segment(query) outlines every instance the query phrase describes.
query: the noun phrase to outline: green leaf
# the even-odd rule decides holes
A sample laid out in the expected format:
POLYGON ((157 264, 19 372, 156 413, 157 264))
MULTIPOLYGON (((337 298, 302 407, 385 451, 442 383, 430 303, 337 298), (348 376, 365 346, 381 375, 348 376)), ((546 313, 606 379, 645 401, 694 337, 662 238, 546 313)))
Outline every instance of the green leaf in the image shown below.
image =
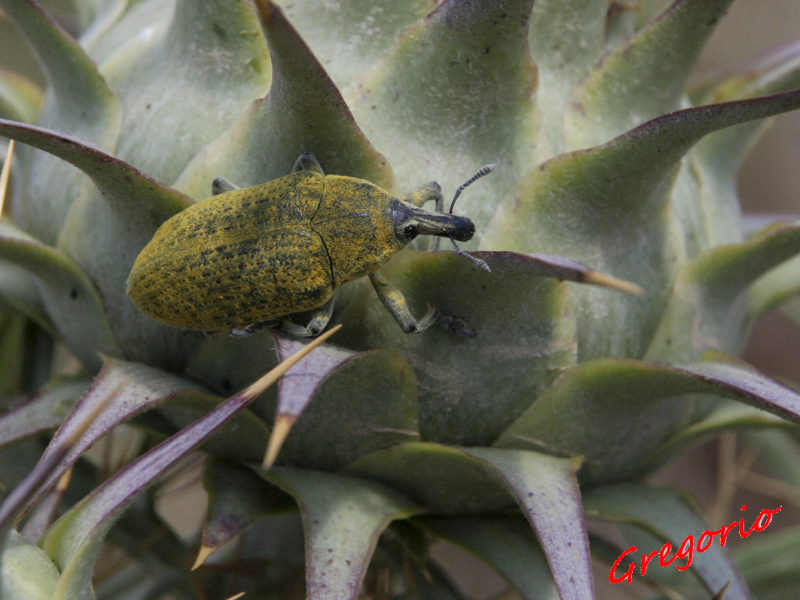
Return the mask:
MULTIPOLYGON (((565 285, 545 277, 568 275, 550 261, 508 253, 478 253, 492 268, 491 274, 480 271, 467 261, 451 252, 406 252, 397 254, 380 272, 404 293, 413 314, 422 316, 431 303, 445 316, 463 319, 478 335, 474 338, 459 336, 435 326, 418 336, 404 334, 366 285, 359 289, 361 294, 350 299, 341 317, 347 325, 340 339, 349 347, 390 347, 403 356, 413 367, 421 389, 426 391, 419 397, 419 430, 424 440, 465 445, 489 445, 565 369, 575 362, 574 327, 565 285)), ((620 295, 614 291, 606 291, 607 295, 620 295)))
MULTIPOLYGON (((417 387, 413 372, 405 360, 388 350, 378 350, 354 355, 330 348, 321 348, 300 365, 289 371, 281 383, 277 414, 299 417, 285 443, 279 462, 286 465, 311 467, 322 470, 337 470, 366 454, 404 442, 417 440, 417 387)), ((299 343, 284 339, 278 342, 281 358, 295 351, 299 343)))
POLYGON ((712 248, 686 264, 679 270, 673 292, 647 353, 647 358, 657 362, 669 360, 670 362, 696 360, 705 350, 720 350, 733 354, 740 353, 747 306, 743 294, 751 284, 774 267, 800 253, 800 223, 773 225, 745 242, 712 248))
POLYGON ((575 474, 576 462, 527 451, 487 448, 468 448, 464 452, 490 464, 502 478, 505 484, 514 495, 520 507, 536 533, 551 569, 561 600, 575 600, 595 597, 591 570, 591 559, 580 494, 575 474))
POLYGON ((295 501, 289 496, 266 482, 251 470, 233 463, 217 460, 208 460, 205 467, 203 481, 208 497, 208 510, 202 534, 202 545, 194 569, 198 566, 215 550, 254 522, 271 515, 279 514, 296 509, 295 501))
POLYGON ((323 68, 277 6, 266 0, 260 0, 257 4, 270 51, 273 73, 272 83, 268 97, 253 103, 227 131, 209 145, 190 163, 176 182, 176 186, 198 199, 210 196, 212 179, 223 176, 242 187, 254 185, 289 174, 297 158, 305 152, 313 152, 326 173, 360 177, 391 189, 394 185, 393 175, 384 157, 375 150, 356 124, 343 98, 323 68))
POLYGON ((36 276, 29 271, 4 260, 0 260, 0 297, 16 311, 26 316, 48 331, 54 333, 56 329, 52 326, 40 294, 36 276))
MULTIPOLYGON (((0 0, 0 6, 22 31, 38 56, 47 78, 48 84, 39 120, 43 126, 76 136, 108 151, 114 149, 119 134, 121 118, 118 101, 92 62, 77 43, 31 1, 0 0)), ((83 195, 83 176, 54 158, 42 154, 34 156, 28 177, 24 184, 26 201, 15 207, 16 220, 47 244, 55 244, 72 204, 83 195), (72 195, 63 193, 64 190, 75 190, 72 195)))
POLYGON ((800 528, 794 526, 778 532, 769 534, 739 546, 733 554, 743 576, 747 582, 754 596, 760 600, 788 600, 794 597, 800 584, 800 564, 797 559, 796 549, 800 543, 800 528))
POLYGON ((442 518, 420 517, 414 519, 414 523, 433 533, 437 536, 463 548, 483 560, 499 573, 527 600, 556 600, 558 596, 545 556, 531 531, 520 520, 487 517, 465 518, 442 518))
POLYGON ((121 354, 109 326, 100 296, 85 273, 64 253, 46 245, 7 224, 1 224, 0 229, 0 258, 25 269, 38 279, 40 294, 52 322, 57 325, 59 334, 88 370, 95 371, 100 365, 99 352, 115 355, 121 354))
POLYGON ((151 407, 181 394, 202 394, 202 387, 157 369, 139 364, 112 359, 106 359, 105 365, 92 384, 59 428, 37 466, 35 475, 44 470, 44 466, 54 461, 47 472, 42 473, 43 477, 31 502, 35 502, 85 451, 118 424, 151 407))
POLYGON ((121 100, 125 113, 117 156, 160 181, 171 183, 178 177, 188 163, 203 147, 225 131, 256 97, 264 96, 270 75, 267 51, 253 7, 250 3, 211 0, 205 2, 181 1, 169 12, 168 2, 142 2, 135 19, 121 21, 98 41, 98 45, 116 40, 116 49, 100 66, 101 71, 121 100), (166 10, 168 16, 157 23, 152 23, 146 11, 166 10), (132 39, 136 42, 119 46, 119 39, 132 39))
MULTIPOLYGON (((193 202, 176 190, 161 184, 122 161, 77 139, 37 127, 0 120, 0 134, 47 151, 77 166, 90 176, 99 189, 99 195, 74 204, 62 231, 59 247, 74 259, 90 279, 96 283, 112 328, 119 339, 125 339, 125 357, 142 362, 149 362, 177 370, 181 368, 191 350, 202 338, 200 334, 186 333, 163 325, 143 315, 126 294, 128 275, 137 255, 164 221, 193 202)), ((54 314, 53 320, 63 325, 72 323, 81 335, 86 335, 82 329, 92 330, 84 324, 79 327, 71 311, 68 317, 59 312, 54 314)), ((71 304, 64 299, 48 304, 49 309, 62 311, 71 304)), ((121 351, 113 352, 96 343, 91 350, 120 355, 121 351)))
POLYGON ((406 191, 431 179, 439 181, 444 189, 452 192, 481 166, 490 163, 499 163, 496 173, 463 195, 459 209, 475 221, 478 238, 494 212, 497 201, 534 161, 536 67, 530 56, 527 36, 532 0, 484 0, 469 2, 445 0, 427 17, 406 30, 389 49, 387 55, 344 93, 357 120, 368 137, 389 159, 402 190, 406 191))
POLYGON ((511 426, 506 430, 495 444, 501 447, 542 449, 546 451, 585 456, 581 475, 590 481, 608 481, 630 476, 642 468, 641 462, 648 451, 660 456, 659 445, 684 421, 693 416, 691 400, 679 398, 688 394, 705 394, 732 399, 750 404, 796 422, 800 421, 800 394, 757 372, 739 365, 720 363, 697 363, 681 369, 616 359, 598 359, 577 366, 566 373, 511 426), (609 445, 608 439, 614 439, 616 443, 609 445))
POLYGON ((42 91, 33 82, 23 75, 0 69, 0 118, 29 122, 35 121, 41 108, 42 98, 42 91))
POLYGON ((289 2, 279 1, 288 18, 308 44, 337 85, 341 88, 369 68, 377 57, 383 55, 402 31, 416 21, 423 18, 436 7, 436 0, 408 0, 386 4, 377 4, 371 0, 344 0, 334 4, 325 0, 305 0, 301 2, 289 2))
POLYGON ((444 515, 471 515, 497 511, 513 505, 513 499, 494 470, 487 463, 470 456, 461 450, 448 446, 424 442, 410 442, 375 452, 350 464, 343 472, 376 481, 398 490, 431 512, 444 515))
POLYGON ((670 213, 669 194, 676 167, 684 154, 703 136, 716 130, 800 107, 800 90, 761 98, 682 110, 656 118, 600 146, 559 156, 532 170, 502 202, 484 236, 482 246, 522 252, 541 252, 568 257, 605 273, 638 284, 647 291, 647 300, 616 295, 610 303, 606 292, 588 288, 571 290, 575 296, 581 361, 600 356, 641 357, 666 303, 676 265, 685 259, 676 219, 681 217, 670 213), (611 334, 622 330, 628 335, 611 334))
POLYGON ((537 106, 541 113, 543 133, 549 143, 549 156, 564 152, 563 116, 575 85, 591 72, 595 62, 605 49, 607 16, 609 8, 605 3, 580 0, 539 0, 533 4, 529 36, 531 53, 539 72, 539 85, 537 91, 537 106), (575 40, 580 43, 564 43, 566 35, 575 40))
POLYGON ((700 51, 733 0, 677 0, 661 15, 639 31, 635 36, 606 55, 576 89, 565 113, 566 146, 570 149, 584 148, 600 144, 645 122, 680 108, 686 82, 700 51))
MULTIPOLYGON (((54 600, 70 600, 91 595, 92 567, 104 536, 123 511, 135 498, 168 470, 217 431, 252 401, 263 389, 276 381, 294 364, 306 355, 300 351, 246 389, 230 398, 190 425, 130 463, 111 477, 67 512, 49 531, 43 541, 43 548, 62 570, 54 600)), ((13 518, 16 508, 35 485, 39 473, 33 472, 15 491, 16 498, 9 497, 0 509, 0 524, 5 524, 13 518)), ((37 469, 49 473, 55 461, 46 457, 37 465, 37 469)), ((311 351, 335 332, 336 327, 316 339, 306 352, 311 351)), ((77 444, 76 435, 62 444, 68 448, 77 444)), ((169 388, 170 383, 156 377, 153 383, 169 388)), ((68 452, 62 448, 58 452, 52 451, 57 460, 68 452)))
POLYGON ((263 477, 293 496, 299 505, 303 519, 306 541, 307 596, 316 600, 354 600, 358 598, 362 581, 379 536, 391 520, 419 514, 422 510, 400 495, 375 483, 317 471, 305 471, 286 468, 275 468, 261 473, 263 477))
MULTIPOLYGON (((780 432, 774 431, 781 428, 795 430, 796 425, 777 416, 757 408, 730 402, 719 405, 700 420, 680 429, 674 434, 661 443, 654 453, 653 462, 660 465, 674 455, 717 435, 722 432, 737 429, 743 429, 747 432, 755 432, 766 429, 769 436, 774 436, 780 432)), ((645 467, 647 471, 654 470, 654 467, 645 467)))
MULTIPOLYGON (((709 528, 690 501, 678 492, 636 483, 628 483, 597 488, 583 495, 588 517, 620 523, 627 523, 643 529, 659 539, 672 545, 671 557, 690 535, 695 548, 701 534, 709 528)), ((727 549, 720 546, 720 538, 718 534, 704 552, 693 552, 692 568, 711 594, 716 594, 727 583, 728 588, 724 597, 728 600, 750 600, 751 596, 744 581, 727 549)), ((648 554, 661 548, 639 548, 631 558, 631 562, 635 562, 642 552, 648 554)), ((623 562, 615 575, 620 577, 629 563, 623 562)), ((649 566, 650 570, 663 569, 653 561, 649 566)))
POLYGON ((54 592, 59 575, 58 569, 42 550, 16 532, 12 531, 7 544, 0 556, 0 596, 5 600, 51 600, 54 596, 54 592))
POLYGON ((55 382, 23 403, 0 415, 0 447, 7 445, 36 434, 59 426, 89 385, 89 380, 80 379, 60 381, 55 382))

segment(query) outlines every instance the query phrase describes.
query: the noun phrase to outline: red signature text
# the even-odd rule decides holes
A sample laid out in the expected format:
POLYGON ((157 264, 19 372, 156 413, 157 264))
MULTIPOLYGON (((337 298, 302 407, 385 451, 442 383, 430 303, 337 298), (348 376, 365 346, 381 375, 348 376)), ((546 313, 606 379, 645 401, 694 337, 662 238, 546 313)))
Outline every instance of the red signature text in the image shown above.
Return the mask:
MULTIPOLYGON (((657 556, 660 567, 667 567, 677 559, 686 559, 686 564, 676 564, 676 568, 681 571, 688 569, 692 563, 695 550, 699 553, 706 551, 712 544, 715 536, 719 535, 720 545, 724 546, 731 531, 738 527, 739 536, 746 539, 753 531, 762 532, 770 523, 773 515, 781 511, 782 505, 772 510, 766 509, 762 510, 751 527, 745 531, 744 518, 722 527, 718 530, 704 530, 695 542, 694 535, 687 536, 674 555, 670 556, 672 545, 666 542, 660 549, 647 554, 642 554, 640 565, 640 574, 644 576, 651 561, 657 556)), ((614 583, 619 583, 623 581, 630 583, 637 566, 635 562, 630 562, 627 571, 619 577, 615 574, 625 556, 638 550, 636 546, 631 546, 621 554, 613 564, 609 573, 609 582, 614 583)), ((745 511, 748 505, 743 505, 740 510, 745 511)))

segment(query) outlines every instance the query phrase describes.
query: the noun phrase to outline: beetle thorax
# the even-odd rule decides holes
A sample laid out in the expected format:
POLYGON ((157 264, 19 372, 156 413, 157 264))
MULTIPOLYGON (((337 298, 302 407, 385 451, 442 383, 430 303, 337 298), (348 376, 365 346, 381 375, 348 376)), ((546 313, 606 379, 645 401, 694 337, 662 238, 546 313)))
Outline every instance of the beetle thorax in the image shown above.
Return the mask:
POLYGON ((313 230, 319 234, 326 246, 330 258, 335 287, 364 276, 376 270, 405 245, 395 235, 391 213, 391 204, 397 200, 377 186, 366 181, 349 177, 329 175, 325 177, 322 200, 311 222, 313 230))

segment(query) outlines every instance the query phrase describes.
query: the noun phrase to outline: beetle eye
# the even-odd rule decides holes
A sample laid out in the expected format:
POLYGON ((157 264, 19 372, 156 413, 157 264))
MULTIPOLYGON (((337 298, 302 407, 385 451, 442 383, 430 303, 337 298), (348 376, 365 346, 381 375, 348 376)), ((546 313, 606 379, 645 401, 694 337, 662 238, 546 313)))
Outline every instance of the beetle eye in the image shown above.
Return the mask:
POLYGON ((418 234, 418 228, 414 225, 406 225, 403 230, 404 237, 407 239, 411 239, 415 238, 418 234))

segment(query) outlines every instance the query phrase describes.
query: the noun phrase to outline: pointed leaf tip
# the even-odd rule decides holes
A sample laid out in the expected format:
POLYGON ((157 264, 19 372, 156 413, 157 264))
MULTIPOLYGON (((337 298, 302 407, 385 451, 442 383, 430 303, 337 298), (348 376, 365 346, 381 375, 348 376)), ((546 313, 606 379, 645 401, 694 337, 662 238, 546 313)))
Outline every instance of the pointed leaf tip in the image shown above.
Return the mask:
POLYGON ((637 296, 642 296, 645 290, 640 286, 630 282, 607 275, 598 271, 591 271, 585 274, 584 282, 590 284, 616 289, 623 292, 637 296))
POLYGON ((204 564, 205 560, 217 549, 214 547, 203 545, 198 552, 197 558, 191 568, 191 572, 195 570, 204 564))
POLYGON ((258 380, 241 392, 241 396, 253 400, 279 379, 295 364, 310 352, 329 338, 343 326, 340 324, 332 328, 315 339, 303 348, 281 363, 258 380))
POLYGON ((272 467, 283 444, 297 419, 297 416, 288 414, 279 414, 276 418, 274 426, 270 436, 267 450, 261 468, 268 469, 272 467))

